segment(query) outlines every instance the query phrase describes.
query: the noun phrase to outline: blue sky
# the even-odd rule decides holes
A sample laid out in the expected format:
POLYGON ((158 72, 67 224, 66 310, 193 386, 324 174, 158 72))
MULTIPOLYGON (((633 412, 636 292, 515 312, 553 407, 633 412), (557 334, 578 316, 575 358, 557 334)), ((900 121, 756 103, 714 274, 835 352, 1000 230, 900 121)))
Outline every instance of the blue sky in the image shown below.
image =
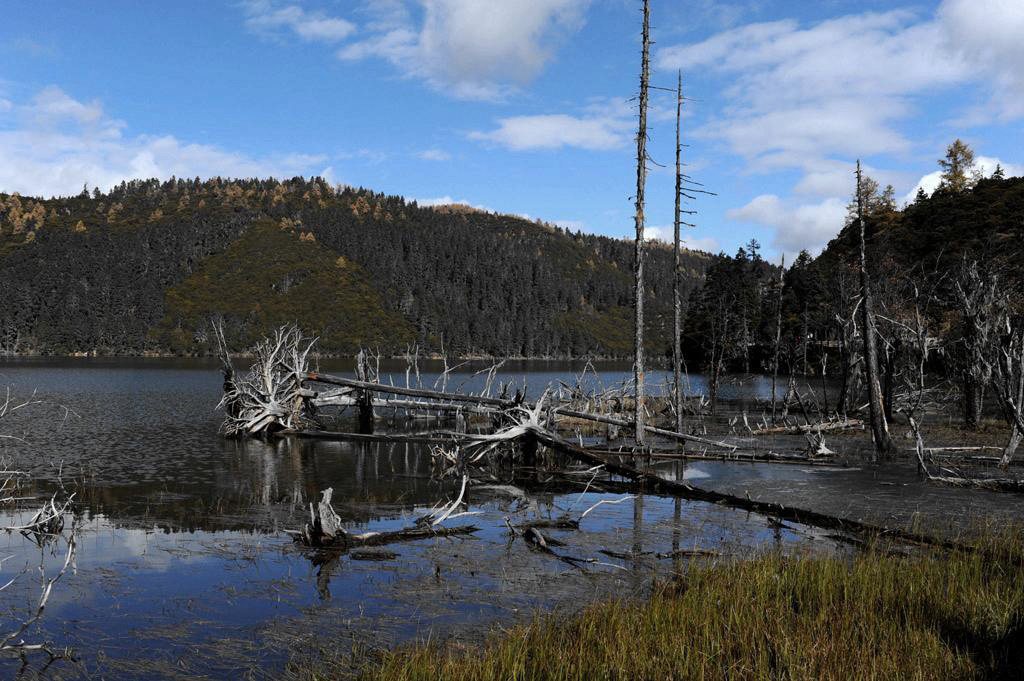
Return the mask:
MULTIPOLYGON (((633 103, 639 68, 640 0, 407 0, 61 3, 5 3, 0 32, 0 190, 32 195, 74 194, 84 185, 106 187, 130 177, 312 175, 430 202, 458 201, 617 237, 631 237, 635 114, 633 103)), ((1024 103, 1024 5, 1020 0, 949 0, 913 3, 830 0, 811 2, 652 0, 653 84, 671 88, 681 68, 688 101, 684 121, 686 171, 719 195, 700 198, 688 239, 697 248, 731 251, 756 236, 768 257, 821 247, 840 229, 857 156, 880 182, 893 184, 899 197, 935 184, 936 160, 956 136, 972 144, 985 171, 1000 161, 1011 174, 1024 174, 1021 138, 1024 103)), ((650 153, 657 162, 672 166, 674 95, 656 90, 652 95, 650 153)), ((668 234, 672 219, 673 170, 653 166, 648 185, 648 222, 655 236, 668 234)))

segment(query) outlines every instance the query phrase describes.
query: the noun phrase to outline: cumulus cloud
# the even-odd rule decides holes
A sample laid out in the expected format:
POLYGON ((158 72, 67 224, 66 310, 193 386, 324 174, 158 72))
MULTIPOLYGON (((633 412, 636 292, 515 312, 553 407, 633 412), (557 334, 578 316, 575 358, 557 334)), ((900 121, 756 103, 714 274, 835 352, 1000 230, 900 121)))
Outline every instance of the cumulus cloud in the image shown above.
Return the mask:
POLYGON ((106 189, 126 179, 147 178, 231 176, 238 177, 317 174, 326 158, 319 155, 292 154, 269 158, 257 158, 208 145, 184 142, 170 135, 147 135, 125 136, 125 123, 109 116, 98 102, 82 102, 53 86, 43 89, 30 100, 0 109, 0 184, 0 191, 45 196, 75 194, 85 185, 106 189))
POLYGON ((584 107, 583 114, 575 115, 561 113, 517 116, 502 118, 497 121, 499 127, 489 131, 474 131, 467 134, 470 139, 496 144, 515 151, 542 150, 555 150, 569 147, 590 150, 608 150, 622 147, 633 138, 634 133, 631 107, 627 100, 596 98, 584 107))
MULTIPOLYGON (((1004 162, 997 158, 984 156, 976 156, 972 172, 976 172, 985 177, 990 177, 995 171, 997 166, 1001 166, 1004 172, 1005 177, 1015 177, 1024 176, 1024 165, 1004 162)), ((904 196, 903 201, 908 204, 914 201, 919 190, 923 190, 928 196, 937 189, 941 181, 942 170, 939 170, 923 175, 910 191, 904 196)))
POLYGON ((254 32, 270 35, 278 35, 284 32, 290 32, 302 39, 311 42, 337 42, 350 36, 356 29, 355 25, 346 19, 328 16, 321 12, 308 12, 298 5, 278 5, 268 0, 249 0, 242 5, 247 15, 246 26, 254 32))
POLYGON ((374 18, 368 25, 370 36, 339 49, 338 57, 345 60, 379 58, 388 61, 407 77, 418 78, 435 89, 463 99, 499 99, 536 77, 553 56, 555 47, 565 34, 578 30, 590 0, 531 0, 527 2, 494 2, 490 0, 417 0, 418 12, 411 12, 407 4, 391 1, 368 5, 374 18))
MULTIPOLYGON (((794 20, 751 23, 722 31, 700 42, 667 46, 657 51, 654 62, 661 69, 708 72, 723 75, 734 84, 723 92, 723 103, 713 117, 694 131, 698 137, 720 141, 745 160, 748 169, 759 173, 796 169, 801 175, 793 189, 801 201, 766 194, 731 212, 732 217, 772 227, 780 249, 819 248, 840 228, 842 207, 852 188, 852 161, 857 157, 892 158, 919 151, 919 140, 911 139, 907 122, 913 120, 925 100, 945 91, 963 91, 967 85, 989 89, 991 96, 982 108, 972 109, 964 101, 961 123, 1024 118, 1024 4, 1017 0, 944 0, 935 12, 927 14, 904 10, 856 13, 806 25, 794 20)), ((870 175, 903 191, 914 182, 914 176, 896 171, 872 169, 870 175)), ((938 172, 920 179, 926 188, 937 184, 938 172)))
POLYGON ((992 87, 991 99, 983 109, 976 109, 970 113, 979 122, 990 119, 1013 120, 1024 116, 1024 39, 1024 5, 1018 0, 944 0, 938 12, 938 20, 945 30, 949 44, 956 53, 990 80, 992 87))
POLYGON ((657 62, 661 68, 706 69, 731 75, 737 83, 725 93, 730 105, 718 120, 700 130, 703 135, 725 140, 732 149, 761 167, 802 166, 810 159, 907 151, 911 144, 895 125, 912 111, 907 97, 959 84, 972 75, 970 64, 948 47, 945 30, 937 21, 922 21, 904 10, 839 17, 806 28, 791 20, 752 24, 725 31, 697 44, 668 47, 658 53, 657 62))
MULTIPOLYGON (((720 249, 719 241, 710 237, 698 237, 687 234, 688 230, 684 228, 680 239, 681 247, 690 250, 698 250, 713 253, 717 253, 720 249)), ((645 240, 662 242, 668 244, 672 244, 674 237, 674 229, 673 225, 663 226, 645 226, 645 240)))
POLYGON ((472 139, 491 142, 515 151, 532 150, 547 150, 574 147, 591 150, 606 150, 620 147, 629 139, 627 129, 619 119, 604 117, 580 117, 563 114, 546 114, 509 117, 500 119, 497 129, 487 132, 471 132, 468 136, 472 139))
POLYGON ((791 256, 804 249, 816 255, 843 226, 846 213, 846 202, 837 198, 829 198, 817 203, 790 204, 774 194, 765 194, 756 197, 744 206, 727 212, 728 219, 765 225, 773 228, 772 247, 791 256))
POLYGON ((682 239, 682 246, 691 250, 704 251, 710 253, 716 253, 720 251, 720 244, 717 239, 710 237, 689 237, 682 239))

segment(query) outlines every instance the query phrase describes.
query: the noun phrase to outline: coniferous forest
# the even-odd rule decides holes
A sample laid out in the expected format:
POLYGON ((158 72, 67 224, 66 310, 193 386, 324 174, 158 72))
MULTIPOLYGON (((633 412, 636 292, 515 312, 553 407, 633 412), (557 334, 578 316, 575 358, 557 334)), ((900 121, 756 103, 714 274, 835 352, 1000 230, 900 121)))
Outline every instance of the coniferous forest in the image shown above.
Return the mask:
MULTIPOLYGON (((222 316, 230 342, 244 348, 280 324, 295 321, 319 337, 322 352, 350 355, 365 346, 396 353, 415 343, 424 351, 507 356, 625 356, 630 351, 631 243, 461 206, 430 207, 361 189, 331 187, 321 178, 286 180, 155 180, 124 182, 107 193, 85 190, 78 196, 45 200, 0 194, 0 277, 7 290, 0 300, 0 345, 8 352, 68 354, 206 353, 209 318, 222 316)), ((665 330, 672 252, 656 245, 651 250, 651 339, 659 353, 669 346, 665 330)), ((683 260, 688 280, 696 285, 712 257, 687 251, 683 260)))
MULTIPOLYGON (((417 344, 425 352, 522 357, 630 356, 633 243, 459 206, 426 207, 363 189, 333 187, 319 178, 285 180, 154 180, 125 182, 106 193, 97 190, 50 200, 0 194, 0 279, 6 283, 0 302, 0 348, 4 353, 208 354, 210 318, 223 318, 228 339, 237 347, 247 347, 279 325, 294 321, 319 338, 322 352, 351 355, 364 346, 395 354, 417 344)), ((825 368, 855 376, 857 326, 852 322, 858 250, 854 194, 845 227, 816 259, 804 251, 784 270, 762 258, 755 240, 733 254, 682 253, 685 278, 683 348, 688 364, 710 372, 771 370, 778 333, 780 370, 816 373, 829 347, 845 366, 825 368)), ((1001 172, 990 178, 950 178, 930 196, 921 192, 911 204, 899 208, 890 191, 866 177, 862 187, 868 263, 894 330, 911 283, 932 293, 934 322, 949 342, 943 360, 952 362, 960 343, 953 274, 976 262, 1008 292, 1019 287, 1024 239, 1024 178, 1003 178, 1001 172)), ((671 342, 671 249, 653 241, 648 250, 647 345, 653 357, 668 355, 671 342)))

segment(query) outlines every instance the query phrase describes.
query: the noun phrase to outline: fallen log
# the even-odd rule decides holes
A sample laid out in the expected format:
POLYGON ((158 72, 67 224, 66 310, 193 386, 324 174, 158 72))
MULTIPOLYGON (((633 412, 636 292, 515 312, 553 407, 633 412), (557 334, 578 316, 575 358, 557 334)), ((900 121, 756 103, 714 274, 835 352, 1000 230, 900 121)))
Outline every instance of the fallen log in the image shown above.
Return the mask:
POLYGON ((417 434, 410 435, 402 434, 380 434, 376 433, 370 434, 313 430, 282 430, 275 434, 279 436, 292 436, 300 438, 340 441, 397 443, 449 444, 457 439, 453 435, 443 431, 436 434, 427 435, 417 434))
MULTIPOLYGON (((802 454, 781 454, 773 452, 745 452, 741 450, 716 454, 681 452, 670 450, 653 450, 649 454, 652 459, 666 460, 723 461, 759 463, 772 463, 811 466, 836 466, 837 462, 826 457, 809 458, 802 454)), ((634 452, 603 449, 589 449, 594 453, 605 455, 631 456, 634 452)))
POLYGON ((306 372, 305 377, 308 381, 358 389, 367 391, 401 395, 451 402, 463 402, 507 408, 517 406, 514 400, 457 393, 444 392, 418 388, 409 388, 365 381, 316 372, 306 372))
MULTIPOLYGON (((306 372, 306 379, 310 381, 369 391, 402 395, 443 401, 471 403, 504 408, 521 407, 534 410, 534 404, 507 399, 437 391, 417 388, 409 388, 365 381, 315 372, 306 372)), ((633 428, 633 422, 625 419, 573 410, 562 406, 553 406, 551 413, 568 417, 627 428, 633 428)), ((653 434, 673 439, 701 444, 712 447, 736 450, 736 446, 722 442, 647 425, 644 430, 653 434)))
MULTIPOLYGON (((683 441, 698 443, 713 447, 735 450, 739 447, 728 443, 711 440, 697 436, 676 432, 645 424, 644 430, 653 434, 683 441)), ((633 428, 634 424, 627 420, 603 415, 586 413, 555 406, 551 411, 556 414, 626 428, 633 428)))
POLYGON ((1024 479, 1006 478, 977 478, 943 475, 939 476, 929 475, 927 480, 957 487, 983 489, 991 491, 1024 493, 1024 479))
POLYGON ((750 431, 750 435, 785 434, 808 434, 825 432, 850 428, 864 427, 864 421, 857 419, 849 419, 842 421, 813 424, 807 424, 792 426, 777 426, 750 431))
POLYGON ((893 538, 913 543, 950 549, 969 549, 961 543, 898 528, 891 528, 850 519, 846 519, 814 511, 784 506, 778 503, 758 501, 748 498, 692 486, 678 481, 668 480, 654 474, 617 461, 610 460, 579 447, 547 431, 535 430, 534 434, 540 443, 552 449, 562 452, 590 465, 603 465, 608 472, 633 480, 647 490, 657 493, 666 493, 687 499, 719 504, 767 516, 828 529, 835 529, 873 537, 893 538))

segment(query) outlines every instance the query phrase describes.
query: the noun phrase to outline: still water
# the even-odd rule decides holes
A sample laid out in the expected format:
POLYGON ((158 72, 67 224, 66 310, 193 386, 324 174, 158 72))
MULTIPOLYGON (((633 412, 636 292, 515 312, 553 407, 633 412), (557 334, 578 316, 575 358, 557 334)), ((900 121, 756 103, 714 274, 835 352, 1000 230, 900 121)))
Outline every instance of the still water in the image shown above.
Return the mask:
MULTIPOLYGON (((30 474, 19 496, 46 496, 60 480, 77 490, 81 525, 76 563, 55 587, 43 619, 24 634, 25 640, 74 649, 75 660, 0 658, 1 678, 273 678, 293 656, 327 646, 343 652, 357 645, 380 646, 421 637, 474 636, 492 624, 527 618, 537 609, 570 609, 605 593, 644 595, 655 579, 685 566, 679 557, 658 557, 680 548, 703 548, 730 555, 776 545, 788 550, 845 551, 843 543, 810 527, 770 525, 765 518, 718 506, 648 495, 624 500, 623 490, 580 474, 578 483, 515 479, 529 494, 523 499, 498 488, 469 494, 469 515, 445 524, 473 524, 479 531, 467 536, 404 543, 323 558, 298 549, 283 530, 300 528, 321 489, 334 488, 334 506, 352 532, 401 529, 454 493, 450 486, 432 479, 429 453, 423 445, 305 441, 227 441, 218 436, 221 379, 215 363, 188 360, 22 360, 0 363, 0 386, 30 404, 0 419, 0 448, 10 467, 30 474), (520 539, 510 542, 506 524, 567 515, 575 517, 599 501, 608 501, 585 516, 579 531, 550 531, 567 544, 554 556, 529 550, 520 539)), ((908 522, 924 514, 937 526, 992 512, 1019 516, 1024 510, 1018 498, 971 491, 938 490, 920 482, 909 467, 874 468, 852 458, 843 465, 820 467, 711 462, 665 464, 662 474, 716 489, 887 523, 908 522)), ((57 542, 41 549, 17 532, 0 533, 0 584, 17 577, 0 595, 4 631, 30 615, 39 595, 41 559, 49 577, 59 569, 67 545, 57 542)), ((500 375, 533 396, 560 380, 574 385, 582 364, 523 362, 504 366, 500 375)), ((749 377, 723 387, 723 398, 740 401, 769 396, 770 378, 749 377)), ((630 378, 628 365, 605 364, 584 379, 589 386, 615 385, 630 378)), ((448 388, 479 389, 485 378, 468 365, 451 372, 448 388)), ((36 501, 2 513, 3 526, 16 525, 32 514, 36 501)), ((404 368, 384 366, 396 383, 405 381, 404 368)), ((421 380, 432 386, 440 368, 430 365, 421 380)), ((351 366, 324 364, 324 370, 350 374, 351 366)), ((706 386, 694 376, 688 391, 698 394, 706 386)), ((648 380, 656 386, 668 378, 656 372, 648 380)))

